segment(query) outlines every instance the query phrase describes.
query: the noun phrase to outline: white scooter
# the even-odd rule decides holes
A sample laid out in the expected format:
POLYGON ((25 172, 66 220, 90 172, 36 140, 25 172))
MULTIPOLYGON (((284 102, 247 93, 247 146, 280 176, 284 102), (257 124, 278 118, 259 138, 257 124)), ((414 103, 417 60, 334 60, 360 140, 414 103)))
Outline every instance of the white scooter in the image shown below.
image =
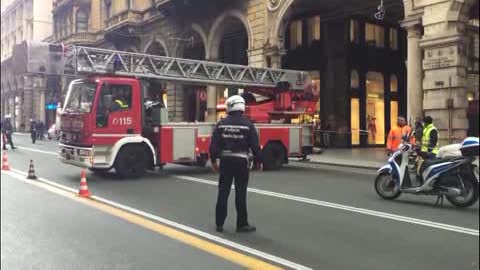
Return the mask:
POLYGON ((437 203, 443 203, 443 196, 445 196, 449 202, 458 207, 468 207, 474 204, 478 200, 479 194, 479 183, 478 174, 475 173, 475 167, 474 162, 478 153, 479 142, 477 138, 468 138, 464 140, 460 146, 461 155, 452 157, 428 160, 425 160, 421 166, 418 173, 409 169, 409 153, 413 147, 408 141, 408 137, 406 137, 398 149, 388 160, 388 164, 378 170, 378 174, 375 180, 375 189, 378 195, 385 199, 391 200, 397 198, 402 193, 408 193, 418 195, 432 195, 437 196, 437 203))

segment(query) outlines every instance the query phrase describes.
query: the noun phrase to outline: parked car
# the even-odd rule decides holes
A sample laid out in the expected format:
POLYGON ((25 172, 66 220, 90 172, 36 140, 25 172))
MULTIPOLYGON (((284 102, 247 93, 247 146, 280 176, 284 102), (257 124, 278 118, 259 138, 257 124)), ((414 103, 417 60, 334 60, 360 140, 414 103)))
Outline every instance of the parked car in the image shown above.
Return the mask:
POLYGON ((59 140, 60 136, 59 137, 59 133, 56 129, 56 125, 54 123, 49 129, 47 135, 48 139, 50 140, 54 139, 59 140))

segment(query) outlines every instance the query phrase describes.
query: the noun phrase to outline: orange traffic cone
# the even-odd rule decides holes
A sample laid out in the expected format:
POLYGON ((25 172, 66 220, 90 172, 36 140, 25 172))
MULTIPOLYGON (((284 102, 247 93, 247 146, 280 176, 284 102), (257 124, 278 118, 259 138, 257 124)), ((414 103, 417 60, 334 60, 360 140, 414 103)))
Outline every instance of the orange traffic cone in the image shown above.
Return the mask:
POLYGON ((29 179, 33 180, 37 179, 37 175, 36 177, 35 172, 33 164, 33 160, 30 160, 30 162, 28 174, 27 179, 29 179))
POLYGON ((3 152, 2 165, 1 170, 4 170, 9 171, 10 169, 10 167, 8 163, 8 160, 6 152, 5 151, 3 152))
POLYGON ((78 195, 81 197, 90 197, 91 195, 91 194, 88 189, 86 177, 86 172, 84 168, 83 168, 81 172, 81 176, 79 192, 78 195))

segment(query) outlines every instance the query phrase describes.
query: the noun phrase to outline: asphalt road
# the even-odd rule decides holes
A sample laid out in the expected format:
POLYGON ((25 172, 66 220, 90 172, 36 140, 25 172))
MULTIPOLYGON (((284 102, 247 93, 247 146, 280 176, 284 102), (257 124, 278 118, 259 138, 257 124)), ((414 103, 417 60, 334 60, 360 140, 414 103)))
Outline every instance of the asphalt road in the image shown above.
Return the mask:
MULTIPOLYGON (((235 210, 232 195, 230 201, 226 232, 221 234, 214 231, 214 210, 216 195, 216 176, 207 168, 168 166, 162 171, 153 172, 140 179, 118 180, 113 174, 106 176, 87 175, 89 189, 95 195, 154 216, 176 222, 212 236, 211 241, 218 243, 219 238, 242 246, 228 248, 280 266, 286 266, 278 260, 287 260, 293 268, 302 266, 318 269, 479 269, 479 203, 467 209, 458 209, 446 202, 443 207, 435 206, 435 197, 404 195, 394 201, 381 200, 374 192, 373 183, 375 171, 322 166, 307 166, 294 164, 276 172, 252 173, 248 197, 249 219, 259 229, 253 234, 235 234, 235 210), (246 247, 256 249, 257 253, 248 251, 246 247), (261 256, 258 251, 275 257, 261 256)), ((87 224, 90 232, 102 234, 95 242, 104 247, 95 249, 97 261, 92 261, 93 269, 102 269, 104 261, 112 263, 119 254, 109 251, 121 241, 131 242, 132 248, 124 247, 125 259, 131 256, 138 264, 138 269, 152 269, 150 262, 157 267, 171 265, 161 263, 181 258, 183 265, 178 265, 179 269, 226 269, 239 267, 221 256, 213 256, 207 252, 200 251, 159 234, 135 226, 75 202, 63 203, 63 199, 44 191, 35 191, 36 187, 15 183, 9 189, 9 179, 2 172, 2 267, 7 258, 20 259, 20 255, 13 257, 4 255, 4 245, 16 246, 13 242, 18 236, 13 235, 4 239, 4 224, 11 226, 20 226, 26 215, 35 216, 27 219, 38 231, 48 231, 49 240, 44 244, 52 248, 61 243, 66 247, 73 241, 80 246, 83 238, 78 232, 78 223, 87 224), (42 219, 43 215, 37 215, 31 204, 41 208, 58 203, 62 204, 62 210, 50 212, 51 218, 42 219), (170 246, 175 244, 178 249, 172 249, 165 261, 160 254, 152 255, 151 250, 170 246), (54 219, 56 224, 64 224, 59 232, 52 232, 50 219, 54 219), (14 209, 23 209, 19 212, 4 210, 4 201, 14 209), (72 225, 71 220, 77 217, 78 212, 85 213, 78 216, 79 222, 72 225), (26 203, 31 197, 39 200, 26 203), (42 195, 32 196, 33 191, 42 195), (152 260, 152 256, 160 260, 152 260)), ((81 169, 60 163, 55 154, 57 150, 55 142, 40 142, 32 146, 27 136, 15 136, 15 141, 20 149, 8 152, 9 163, 14 169, 27 172, 29 159, 33 159, 37 175, 58 184, 78 190, 81 169)), ((51 254, 37 251, 37 259, 52 263, 51 254)), ((21 243, 35 246, 30 236, 21 243)), ((74 256, 63 256, 66 262, 76 261, 74 256)))

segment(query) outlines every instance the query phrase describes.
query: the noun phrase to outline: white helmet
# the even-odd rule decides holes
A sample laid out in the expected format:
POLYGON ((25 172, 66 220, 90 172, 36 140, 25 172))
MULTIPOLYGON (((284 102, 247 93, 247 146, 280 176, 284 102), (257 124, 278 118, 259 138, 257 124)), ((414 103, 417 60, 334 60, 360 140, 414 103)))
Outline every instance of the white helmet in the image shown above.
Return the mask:
POLYGON ((230 97, 226 100, 226 104, 227 113, 229 113, 235 111, 240 111, 244 112, 245 110, 245 99, 238 95, 235 95, 230 97))

